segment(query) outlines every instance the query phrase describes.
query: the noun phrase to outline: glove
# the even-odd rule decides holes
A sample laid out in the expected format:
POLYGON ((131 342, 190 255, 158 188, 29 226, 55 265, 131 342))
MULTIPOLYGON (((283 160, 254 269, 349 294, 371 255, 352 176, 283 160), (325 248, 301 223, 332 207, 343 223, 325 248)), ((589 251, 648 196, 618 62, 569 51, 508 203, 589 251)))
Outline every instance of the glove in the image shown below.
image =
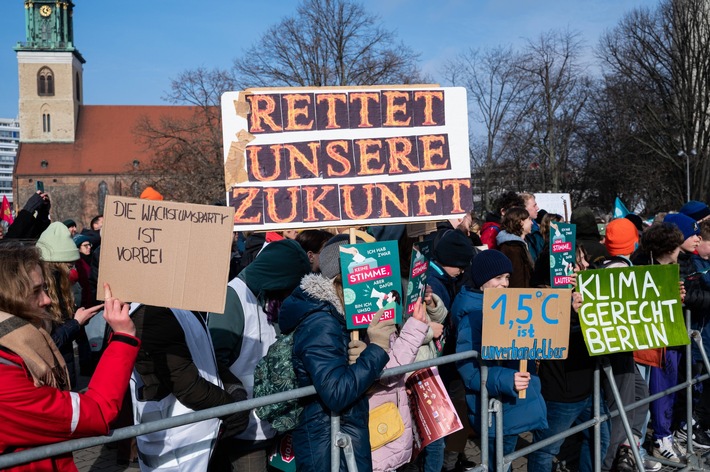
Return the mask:
MULTIPOLYGON (((223 418, 223 426, 222 437, 225 438, 230 438, 244 431, 247 427, 249 423, 250 410, 237 412, 223 418)), ((242 383, 237 379, 236 383, 223 384, 226 392, 237 402, 243 401, 247 399, 247 393, 242 383)))
POLYGON ((357 340, 352 340, 348 345, 348 354, 349 364, 353 364, 356 362, 360 355, 365 349, 367 345, 363 341, 357 340))
POLYGON ((380 310, 374 315, 371 323, 367 329, 368 338, 372 344, 376 344, 389 353, 390 345, 390 335, 395 332, 396 327, 393 319, 380 322, 380 318, 383 314, 383 310, 380 310))
POLYGON ((25 210, 32 214, 33 214, 42 207, 45 202, 43 197, 38 193, 34 193, 28 200, 23 208, 25 210))

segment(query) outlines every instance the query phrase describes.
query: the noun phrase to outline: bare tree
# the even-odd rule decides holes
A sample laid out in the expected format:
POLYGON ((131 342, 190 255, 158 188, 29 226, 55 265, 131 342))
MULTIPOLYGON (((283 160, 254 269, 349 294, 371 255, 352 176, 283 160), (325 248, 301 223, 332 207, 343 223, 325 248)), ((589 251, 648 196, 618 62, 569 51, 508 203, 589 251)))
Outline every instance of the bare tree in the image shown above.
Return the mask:
POLYGON ((445 68, 447 81, 466 88, 473 122, 479 123, 483 126, 485 135, 480 142, 475 137, 471 147, 473 169, 481 196, 481 203, 485 209, 490 209, 495 194, 502 193, 504 184, 499 178, 497 168, 502 158, 512 152, 512 147, 523 117, 531 102, 531 96, 528 92, 528 83, 518 69, 520 58, 511 48, 498 47, 486 50, 478 50, 470 49, 448 63, 445 68))
POLYGON ((234 61, 234 73, 240 88, 259 86, 331 86, 412 83, 420 82, 421 74, 417 65, 418 57, 410 48, 397 41, 393 33, 381 26, 377 17, 367 12, 361 4, 351 0, 304 0, 299 6, 295 16, 286 18, 265 32, 258 43, 249 48, 243 56, 234 61))
MULTIPOLYGON (((579 59, 583 46, 576 32, 554 30, 541 34, 537 40, 529 42, 517 66, 528 82, 528 90, 532 95, 533 103, 525 113, 527 129, 532 137, 531 155, 526 157, 539 166, 541 179, 540 190, 558 192, 568 185, 575 156, 578 150, 577 136, 581 125, 580 118, 589 96, 590 81, 579 59)), ((517 157, 525 157, 523 153, 517 157)))
POLYGON ((235 85, 228 72, 216 69, 212 70, 199 68, 181 73, 171 84, 171 89, 164 98, 172 103, 191 105, 186 116, 163 116, 157 122, 144 117, 134 129, 156 158, 141 171, 143 181, 156 185, 168 199, 194 203, 211 204, 224 200, 224 184, 221 117, 219 105, 220 97, 223 92, 234 89, 235 85))
POLYGON ((607 77, 622 91, 617 107, 621 110, 633 113, 633 137, 639 153, 648 156, 647 169, 660 169, 666 174, 665 186, 672 194, 649 195, 648 198, 660 198, 651 205, 665 204, 670 209, 685 200, 685 177, 691 181, 691 198, 707 200, 710 181, 710 162, 706 158, 710 148, 710 57, 707 52, 710 47, 710 8, 704 0, 664 0, 655 9, 639 8, 628 14, 615 29, 603 36, 599 48, 599 55, 604 62, 607 77), (686 174, 686 165, 691 168, 686 174))

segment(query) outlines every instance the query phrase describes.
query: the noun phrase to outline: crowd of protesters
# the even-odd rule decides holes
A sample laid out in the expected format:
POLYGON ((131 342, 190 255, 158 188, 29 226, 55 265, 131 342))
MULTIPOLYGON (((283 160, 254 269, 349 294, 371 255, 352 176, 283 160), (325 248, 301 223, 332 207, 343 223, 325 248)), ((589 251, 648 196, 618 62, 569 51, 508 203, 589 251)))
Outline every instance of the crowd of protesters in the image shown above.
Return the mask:
MULTIPOLYGON (((489 435, 489 467, 496 467, 495 440, 497 417, 481 430, 481 361, 471 359, 440 367, 440 374, 465 428, 428 445, 414 458, 414 424, 403 376, 378 381, 382 369, 482 347, 483 293, 489 289, 550 287, 549 230, 564 218, 539 207, 533 194, 503 193, 482 224, 474 215, 441 223, 423 239, 432 246, 425 295, 400 327, 375 315, 360 340, 352 339, 346 327, 339 254, 351 236, 328 230, 235 233, 224 313, 207 313, 128 303, 112 298, 109 286, 97 288, 102 219, 100 215, 79 233, 76 221, 50 222, 50 195, 37 191, 4 230, 0 248, 0 419, 0 452, 7 453, 79 437, 105 434, 112 428, 238 402, 253 397, 255 366, 281 334, 293 334, 292 360, 298 386, 314 386, 317 394, 302 401, 303 410, 291 435, 297 470, 327 470, 331 449, 330 414, 340 415, 340 430, 350 436, 357 470, 422 470, 428 472, 471 470, 476 464, 467 454, 466 442, 489 435), (367 412, 392 401, 402 421, 403 433, 372 445, 367 412), (86 334, 88 325, 101 326, 99 340, 86 334), (78 376, 91 377, 87 388, 79 391, 78 376)), ((491 362, 485 388, 503 404, 504 454, 516 450, 520 434, 530 432, 534 444, 593 418, 596 407, 604 414, 677 385, 684 377, 684 348, 607 354, 619 398, 604 381, 600 405, 594 405, 593 376, 598 360, 587 353, 577 312, 582 303, 581 294, 568 291, 571 310, 569 353, 567 359, 533 362, 522 372, 517 361, 491 362)), ((574 208, 569 221, 576 225, 575 272, 637 265, 679 264, 679 294, 706 346, 710 346, 710 217, 708 205, 692 200, 679 209, 646 222, 634 214, 604 222, 589 207, 574 208)), ((688 435, 696 448, 710 449, 710 388, 697 390, 691 425, 685 424, 681 396, 668 395, 626 413, 633 437, 628 436, 619 415, 600 425, 601 464, 594 464, 592 428, 575 437, 577 470, 631 471, 639 468, 632 453, 632 440, 639 448, 645 471, 660 470, 662 461, 684 462, 688 435)), ((253 411, 246 411, 137 437, 137 455, 119 450, 119 461, 138 461, 142 470, 269 470, 269 456, 280 438, 276 430, 253 411)), ((398 240, 406 294, 408 259, 414 241, 403 225, 357 228, 357 242, 398 240)), ((563 438, 528 455, 528 471, 550 472, 561 459, 563 438)), ((9 470, 76 470, 70 453, 19 466, 9 470)), ((704 371, 699 349, 693 350, 694 375, 704 371)), ((140 198, 162 200, 160 193, 149 186, 140 198)), ((339 469, 348 470, 344 454, 339 469)))

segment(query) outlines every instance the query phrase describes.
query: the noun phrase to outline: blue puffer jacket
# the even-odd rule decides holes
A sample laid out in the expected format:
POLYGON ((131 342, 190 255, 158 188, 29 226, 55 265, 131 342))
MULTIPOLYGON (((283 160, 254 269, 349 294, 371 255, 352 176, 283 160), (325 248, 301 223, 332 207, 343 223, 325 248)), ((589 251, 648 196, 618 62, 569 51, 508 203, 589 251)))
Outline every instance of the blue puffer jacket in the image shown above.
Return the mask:
MULTIPOLYGON (((517 434, 538 429, 548 428, 546 406, 541 394, 541 385, 538 376, 533 373, 534 363, 529 363, 528 367, 532 374, 526 399, 519 399, 514 387, 514 375, 519 369, 519 361, 485 361, 489 367, 486 385, 490 397, 498 397, 503 405, 504 435, 517 434)), ((480 352, 482 335, 483 309, 483 292, 464 286, 454 300, 451 312, 458 327, 456 352, 463 352, 473 350, 480 352)), ((457 368, 465 384, 470 423, 480 434, 481 427, 480 408, 480 394, 481 381, 479 364, 476 358, 457 362, 457 368)), ((495 436, 495 419, 488 430, 489 436, 495 436)))
MULTIPOLYGON (((331 440, 330 411, 341 414, 341 431, 350 435, 359 471, 372 471, 372 463, 368 429, 369 407, 366 392, 373 384, 389 360, 388 354, 379 346, 371 344, 363 351, 355 364, 348 364, 347 345, 351 338, 346 328, 342 305, 331 281, 320 275, 306 275, 297 289, 284 301, 279 314, 279 325, 284 335, 294 330, 293 361, 299 387, 314 385, 318 396, 308 398, 298 426, 293 432, 293 445, 298 471, 320 471, 329 469, 331 440)), ((340 470, 347 470, 344 455, 341 454, 340 470)))

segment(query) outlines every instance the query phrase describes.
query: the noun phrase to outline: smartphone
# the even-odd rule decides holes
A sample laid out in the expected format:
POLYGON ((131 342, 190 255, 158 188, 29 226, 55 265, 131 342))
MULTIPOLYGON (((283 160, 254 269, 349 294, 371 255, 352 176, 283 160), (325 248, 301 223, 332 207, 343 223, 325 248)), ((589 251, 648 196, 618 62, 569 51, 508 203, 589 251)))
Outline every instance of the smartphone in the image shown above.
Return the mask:
POLYGON ((41 192, 44 193, 44 186, 43 181, 37 180, 36 183, 36 190, 41 192))

